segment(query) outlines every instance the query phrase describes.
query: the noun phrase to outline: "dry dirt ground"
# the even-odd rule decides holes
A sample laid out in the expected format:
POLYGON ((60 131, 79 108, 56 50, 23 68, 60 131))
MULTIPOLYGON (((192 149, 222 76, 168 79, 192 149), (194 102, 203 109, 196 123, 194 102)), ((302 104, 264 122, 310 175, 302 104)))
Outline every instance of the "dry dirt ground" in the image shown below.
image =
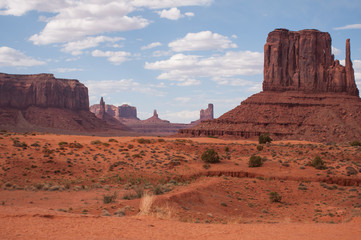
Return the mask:
POLYGON ((361 147, 352 146, 348 143, 340 144, 325 144, 309 142, 281 141, 260 145, 255 141, 196 138, 191 139, 146 137, 98 137, 43 134, 19 134, 0 132, 0 239, 361 239, 361 147), (221 162, 207 165, 201 159, 202 153, 211 147, 219 154, 221 162), (248 166, 251 155, 260 156, 263 160, 263 166, 252 168, 248 166), (317 155, 325 162, 325 169, 317 169, 310 164, 317 155), (281 199, 271 200, 270 196, 276 192, 281 199))

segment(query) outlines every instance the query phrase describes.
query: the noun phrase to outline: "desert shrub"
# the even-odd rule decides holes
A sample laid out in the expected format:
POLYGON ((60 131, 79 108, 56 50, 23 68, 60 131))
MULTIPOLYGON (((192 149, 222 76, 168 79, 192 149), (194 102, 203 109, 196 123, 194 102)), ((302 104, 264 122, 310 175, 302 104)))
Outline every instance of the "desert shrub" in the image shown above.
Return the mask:
POLYGON ((163 139, 158 139, 158 142, 165 142, 165 140, 163 139))
POLYGON ((72 142, 74 143, 69 143, 68 147, 71 148, 82 148, 83 146, 83 145, 77 142, 72 142))
POLYGON ((224 151, 228 153, 230 150, 228 146, 227 145, 224 149, 224 151))
POLYGON ((41 151, 45 154, 49 154, 48 155, 53 153, 55 151, 52 149, 45 148, 41 151))
POLYGON ((36 147, 40 147, 39 143, 38 142, 37 140, 35 143, 31 144, 31 146, 36 147))
POLYGON ((263 160, 260 156, 252 155, 249 160, 248 166, 251 167, 258 167, 262 166, 263 162, 263 160))
POLYGON ((130 149, 132 149, 134 146, 132 144, 128 144, 127 148, 130 149))
POLYGON ((281 202, 282 198, 282 196, 281 196, 276 192, 270 192, 269 195, 270 201, 273 202, 281 202))
POLYGON ((140 144, 147 144, 148 142, 148 144, 152 142, 148 139, 140 138, 141 139, 137 139, 137 142, 140 144))
POLYGON ((361 142, 359 141, 353 141, 349 144, 352 146, 361 146, 361 142))
POLYGON ((63 141, 58 143, 59 147, 66 147, 68 144, 68 142, 63 141))
POLYGON ((311 165, 311 166, 315 167, 317 169, 324 169, 326 168, 325 163, 321 158, 322 157, 317 156, 312 160, 311 165))
POLYGON ((260 135, 259 138, 259 144, 264 144, 268 142, 271 143, 272 141, 272 139, 269 135, 269 133, 264 133, 260 135))
POLYGON ((213 149, 207 149, 201 156, 202 161, 206 162, 207 163, 216 163, 220 162, 220 158, 217 152, 213 149))
POLYGON ((13 146, 17 147, 24 148, 24 149, 28 147, 28 145, 24 142, 20 142, 19 140, 15 139, 13 139, 13 146))
POLYGON ((258 151, 262 151, 263 150, 263 146, 262 145, 258 145, 257 148, 258 151))
POLYGON ((108 147, 111 145, 108 143, 103 143, 102 142, 103 146, 108 147))
POLYGON ((90 142, 92 143, 90 144, 95 145, 99 145, 103 143, 99 140, 94 140, 90 142))
POLYGON ((113 203, 117 197, 116 192, 115 192, 111 195, 103 195, 103 203, 106 204, 113 203))
POLYGON ((109 139, 108 142, 114 142, 118 143, 118 141, 117 140, 112 138, 113 139, 109 139))

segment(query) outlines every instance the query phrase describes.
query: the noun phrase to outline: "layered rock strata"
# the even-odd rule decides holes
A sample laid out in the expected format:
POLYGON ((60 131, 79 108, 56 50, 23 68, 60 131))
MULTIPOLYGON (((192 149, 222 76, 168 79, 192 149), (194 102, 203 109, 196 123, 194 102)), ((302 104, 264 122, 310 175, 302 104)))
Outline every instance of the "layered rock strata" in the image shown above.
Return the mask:
POLYGON ((16 75, 0 73, 0 107, 4 107, 20 109, 25 109, 31 106, 42 107, 50 107, 74 110, 89 110, 88 89, 77 80, 56 79, 53 74, 16 75))
POLYGON ((360 95, 355 83, 354 76, 350 53, 350 39, 346 40, 346 53, 345 66, 340 65, 339 61, 335 60, 331 52, 331 38, 329 33, 323 32, 316 30, 304 30, 295 32, 284 29, 277 29, 268 35, 267 41, 264 47, 264 72, 263 91, 301 91, 307 93, 344 93, 355 96, 360 95))
POLYGON ((249 138, 256 137, 263 133, 270 133, 273 139, 287 139, 332 142, 350 141, 361 139, 361 101, 355 82, 350 53, 350 40, 346 40, 346 55, 345 66, 340 65, 338 60, 334 60, 331 50, 331 39, 329 34, 314 30, 305 30, 294 32, 283 29, 277 29, 268 35, 264 55, 264 73, 263 92, 251 96, 234 109, 214 120, 203 121, 198 125, 190 129, 179 129, 179 134, 183 136, 218 136, 240 138, 249 138))
POLYGON ((41 131, 61 133, 69 133, 106 132, 113 131, 112 127, 108 125, 103 121, 97 118, 94 114, 89 111, 89 106, 88 89, 81 83, 77 80, 57 79, 51 74, 16 75, 0 73, 0 129, 4 129, 14 131, 41 131))
POLYGON ((200 119, 201 121, 206 120, 210 120, 214 119, 214 108, 213 104, 209 103, 211 104, 208 104, 208 108, 206 109, 202 109, 200 112, 200 119))

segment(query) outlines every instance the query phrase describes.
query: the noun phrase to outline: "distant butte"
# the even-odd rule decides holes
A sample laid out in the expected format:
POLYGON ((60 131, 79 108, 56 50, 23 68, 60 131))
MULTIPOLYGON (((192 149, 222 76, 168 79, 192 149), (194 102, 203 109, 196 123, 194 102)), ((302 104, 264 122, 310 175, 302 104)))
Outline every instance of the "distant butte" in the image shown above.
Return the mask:
POLYGON ((290 31, 286 29, 277 29, 269 33, 264 49, 264 71, 263 92, 251 96, 234 109, 214 120, 205 121, 192 128, 179 130, 179 136, 216 136, 236 138, 254 138, 263 133, 270 133, 274 139, 287 139, 329 142, 339 142, 357 140, 361 139, 361 102, 354 78, 354 72, 351 59, 350 40, 346 39, 346 53, 345 66, 341 65, 334 57, 331 52, 331 38, 329 33, 312 30, 290 31))
POLYGON ((89 106, 88 89, 81 83, 77 80, 55 78, 53 74, 45 74, 19 75, 0 73, 0 129, 15 131, 19 132, 28 131, 54 132, 57 133, 81 133, 79 134, 100 132, 105 133, 122 134, 125 132, 119 132, 120 129, 115 129, 99 119, 89 111, 89 106))

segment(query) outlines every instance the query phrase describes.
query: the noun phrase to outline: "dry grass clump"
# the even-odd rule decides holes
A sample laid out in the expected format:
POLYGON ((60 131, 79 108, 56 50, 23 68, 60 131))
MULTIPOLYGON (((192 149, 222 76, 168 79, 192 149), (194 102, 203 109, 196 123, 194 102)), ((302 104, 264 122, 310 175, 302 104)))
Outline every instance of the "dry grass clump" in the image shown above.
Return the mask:
POLYGON ((151 211, 152 205, 155 199, 155 197, 152 193, 148 192, 144 192, 144 193, 140 201, 139 210, 139 214, 137 215, 150 215, 151 213, 151 211))

